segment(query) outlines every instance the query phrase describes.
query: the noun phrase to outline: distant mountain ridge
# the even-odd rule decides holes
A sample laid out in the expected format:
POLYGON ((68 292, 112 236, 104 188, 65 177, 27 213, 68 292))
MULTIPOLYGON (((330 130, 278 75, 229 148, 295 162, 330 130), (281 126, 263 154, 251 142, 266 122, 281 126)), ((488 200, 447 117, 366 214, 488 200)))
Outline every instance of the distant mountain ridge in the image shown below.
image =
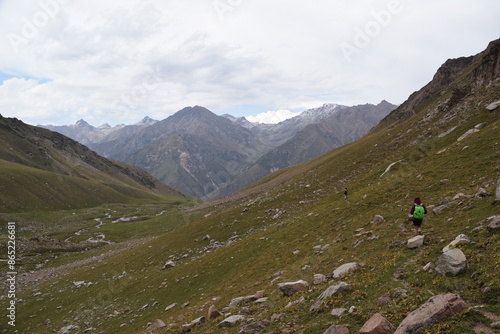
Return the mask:
POLYGON ((122 126, 100 130, 80 121, 73 126, 58 128, 71 136, 84 139, 89 147, 104 156, 129 163, 139 167, 175 188, 197 197, 210 198, 228 195, 247 186, 251 183, 277 169, 306 161, 334 148, 359 138, 397 106, 384 101, 378 106, 370 105, 351 107, 335 104, 325 104, 321 107, 307 110, 299 115, 276 124, 251 123, 243 117, 237 118, 230 115, 219 116, 201 106, 187 107, 160 122, 146 119, 140 125, 122 126))

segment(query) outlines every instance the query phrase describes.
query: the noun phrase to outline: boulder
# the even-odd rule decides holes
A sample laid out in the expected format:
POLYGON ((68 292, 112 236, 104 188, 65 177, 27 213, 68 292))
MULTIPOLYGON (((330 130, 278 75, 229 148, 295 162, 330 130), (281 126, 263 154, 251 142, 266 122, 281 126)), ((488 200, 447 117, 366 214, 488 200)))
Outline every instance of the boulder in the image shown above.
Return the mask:
POLYGON ((497 203, 500 202, 500 177, 497 182, 496 195, 495 200, 497 203))
POLYGON ((200 317, 187 324, 182 325, 181 329, 181 333, 186 333, 190 331, 195 327, 202 324, 206 321, 205 317, 200 317))
POLYGON ((362 327, 359 332, 362 334, 393 334, 396 328, 384 317, 381 314, 377 313, 371 317, 362 327))
POLYGON ((314 274, 313 280, 313 284, 316 285, 326 282, 327 278, 326 279, 326 275, 322 274, 314 274))
POLYGON ((486 109, 490 111, 494 111, 496 109, 500 106, 500 100, 498 101, 496 101, 489 104, 486 108, 486 109))
POLYGON ((266 329, 266 327, 264 323, 260 321, 258 321, 243 326, 239 332, 239 334, 255 333, 259 333, 266 329))
POLYGON ((233 308, 239 306, 244 303, 247 302, 254 301, 258 298, 255 297, 255 295, 250 295, 252 296, 237 297, 231 300, 230 304, 229 304, 228 308, 233 308))
POLYGON ((237 323, 241 321, 245 320, 245 316, 239 315, 233 315, 226 318, 218 324, 222 327, 229 327, 233 326, 237 323))
POLYGON ((423 245, 425 237, 426 236, 420 235, 418 235, 412 238, 407 241, 407 248, 416 248, 423 245))
POLYGON ((162 270, 171 268, 175 266, 175 263, 171 260, 170 260, 166 262, 163 267, 162 270))
POLYGON ((492 221, 487 227, 487 228, 490 232, 494 231, 498 231, 500 227, 500 216, 495 216, 492 221))
POLYGON ((333 316, 339 317, 343 315, 343 314, 348 311, 347 310, 346 308, 336 308, 332 310, 330 314, 333 316))
POLYGON ((456 249, 451 249, 441 255, 437 262, 436 267, 436 271, 441 274, 446 274, 457 275, 465 270, 467 266, 467 262, 465 254, 459 249, 455 248, 456 249))
POLYGON ((463 301, 461 297, 455 294, 449 293, 445 295, 437 295, 432 297, 425 303, 416 310, 412 312, 402 321, 393 334, 414 334, 421 333, 433 324, 437 322, 441 321, 447 317, 460 313, 469 308, 469 306, 463 301))
POLYGON ((461 244, 465 244, 470 243, 470 239, 464 234, 460 234, 460 235, 456 237, 453 241, 442 249, 443 254, 444 253, 453 248, 455 248, 456 245, 461 244))
POLYGON ((282 291, 285 296, 290 296, 301 291, 305 291, 309 290, 310 286, 309 283, 303 280, 298 280, 300 281, 282 283, 278 284, 279 289, 282 291))
POLYGON ((325 331, 324 330, 323 334, 349 334, 349 332, 348 325, 333 325, 325 331))
POLYGON ((214 319, 219 317, 223 315, 224 314, 220 313, 214 305, 211 305, 208 311, 207 319, 214 319))
POLYGON ((333 271, 333 278, 339 278, 350 272, 354 270, 360 266, 359 264, 355 262, 350 262, 352 263, 347 263, 342 265, 333 271))
POLYGON ((475 195, 476 198, 480 198, 492 196, 492 193, 491 193, 487 191, 483 188, 479 188, 479 189, 475 195))
POLYGON ((161 328, 166 327, 166 324, 160 319, 156 319, 148 326, 147 330, 152 331, 161 328))
POLYGON ((340 283, 334 286, 329 287, 322 293, 320 295, 316 300, 314 304, 311 306, 310 311, 314 311, 318 310, 321 306, 324 299, 329 298, 330 298, 337 295, 349 290, 349 286, 348 284, 344 282, 340 282, 340 283))
POLYGON ((451 206, 451 204, 449 203, 445 203, 447 204, 440 205, 433 208, 434 215, 435 214, 437 214, 442 211, 450 208, 451 206))
POLYGON ((374 220, 370 223, 373 225, 375 225, 385 221, 386 220, 382 217, 384 216, 379 215, 375 215, 374 220))

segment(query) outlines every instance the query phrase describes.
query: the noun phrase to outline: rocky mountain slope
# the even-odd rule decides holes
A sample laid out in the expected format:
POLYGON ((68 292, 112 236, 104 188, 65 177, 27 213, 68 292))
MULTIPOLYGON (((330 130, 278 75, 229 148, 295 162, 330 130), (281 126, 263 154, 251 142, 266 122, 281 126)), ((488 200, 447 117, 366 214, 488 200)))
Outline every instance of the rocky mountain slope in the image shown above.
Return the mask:
MULTIPOLYGON (((264 154, 254 164, 228 184, 224 185, 210 195, 215 198, 227 196, 259 180, 274 171, 308 161, 337 147, 344 145, 361 137, 397 107, 383 100, 379 105, 368 104, 351 107, 343 107, 336 105, 325 105, 319 113, 315 109, 306 112, 302 121, 309 119, 314 115, 315 123, 302 123, 307 125, 303 127, 297 126, 296 129, 301 129, 287 141, 264 154)), ((279 129, 294 128, 293 124, 298 124, 298 120, 294 118, 279 124, 279 129)))
POLYGON ((0 163, 2 170, 0 177, 2 188, 0 206, 2 212, 13 210, 46 209, 88 207, 112 201, 123 202, 130 198, 153 198, 170 197, 179 199, 187 197, 138 168, 124 163, 103 158, 83 145, 61 134, 45 129, 28 125, 19 120, 0 116, 0 163))
POLYGON ((395 107, 388 103, 377 107, 369 105, 346 109, 339 117, 331 116, 346 107, 338 104, 326 104, 319 108, 308 110, 295 117, 277 124, 253 124, 242 118, 238 119, 228 115, 218 116, 202 107, 185 108, 172 116, 158 123, 145 127, 150 122, 143 122, 142 126, 127 126, 108 133, 103 137, 88 135, 98 130, 86 131, 89 127, 84 125, 61 128, 76 138, 81 137, 94 141, 87 145, 104 156, 123 161, 138 166, 168 184, 196 197, 214 198, 231 194, 245 187, 274 170, 305 161, 339 145, 358 138, 395 107), (308 135, 303 128, 329 118, 329 122, 321 124, 315 136, 308 135), (273 160, 272 164, 260 163, 255 164, 258 159, 265 161, 273 160), (291 156, 285 157, 279 156, 279 152, 285 151, 291 156), (79 134, 70 131, 78 129, 86 130, 79 134))
MULTIPOLYGON (((360 139, 336 149, 305 163, 277 171, 242 192, 183 212, 185 220, 164 234, 135 247, 91 262, 63 276, 21 287, 18 331, 33 333, 59 332, 116 333, 326 333, 471 333, 497 333, 500 319, 499 241, 500 215, 500 154, 500 77, 485 75, 499 63, 500 40, 496 40, 446 85, 431 82, 388 116, 384 123, 360 139), (415 236, 407 213, 418 195, 429 210, 422 224, 423 235, 415 236), (414 100, 426 92, 430 98, 420 108, 408 110, 403 105, 420 105, 414 100), (449 104, 457 86, 467 91, 456 103, 449 104), (343 197, 344 187, 349 189, 348 200, 343 197)), ((4 297, 0 304, 4 310, 6 303, 4 297)), ((105 227, 113 224, 107 218, 105 227)))

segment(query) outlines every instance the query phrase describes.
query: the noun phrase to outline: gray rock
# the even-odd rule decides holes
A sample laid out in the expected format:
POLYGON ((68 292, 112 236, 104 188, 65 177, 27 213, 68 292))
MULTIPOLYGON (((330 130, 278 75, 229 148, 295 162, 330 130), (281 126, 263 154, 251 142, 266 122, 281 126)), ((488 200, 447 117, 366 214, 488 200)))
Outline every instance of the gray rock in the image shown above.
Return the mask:
POLYGON ((380 176, 379 178, 383 178, 386 174, 390 172, 394 166, 395 165, 401 162, 403 160, 399 160, 399 161, 394 162, 389 165, 386 169, 380 176))
POLYGON ((362 327, 359 332, 362 334, 393 334, 396 328, 384 317, 381 314, 377 313, 371 317, 362 327))
POLYGON ((202 324, 206 321, 205 317, 200 317, 187 324, 182 325, 181 330, 182 333, 185 333, 190 331, 195 327, 202 324))
POLYGON ((222 316, 222 312, 221 314, 214 305, 211 305, 208 311, 207 317, 209 318, 207 319, 214 319, 219 317, 222 316))
POLYGON ((322 333, 325 334, 348 334, 350 333, 348 327, 348 325, 333 325, 324 332, 322 333))
POLYGON ((424 235, 418 235, 412 238, 407 241, 407 248, 416 248, 423 245, 425 237, 424 235))
POLYGON ((333 271, 333 278, 339 278, 350 272, 354 270, 360 266, 359 264, 355 262, 350 262, 352 263, 347 263, 342 265, 333 271))
POLYGON ((496 195, 495 200, 496 202, 500 202, 500 177, 497 182, 496 195))
POLYGON ((148 326, 147 330, 151 331, 154 330, 161 328, 166 327, 166 324, 160 319, 156 319, 148 326))
POLYGON ((229 327, 233 326, 237 323, 241 321, 245 320, 245 316, 239 315, 233 315, 228 317, 219 323, 220 326, 223 327, 229 327))
POLYGON ((314 274, 313 280, 313 284, 316 285, 326 282, 327 278, 326 279, 326 275, 322 274, 314 274))
POLYGON ((480 130, 476 128, 472 128, 474 129, 471 129, 467 131, 461 136, 456 140, 459 142, 463 140, 469 136, 475 133, 480 131, 480 130))
POLYGON ((299 304, 305 302, 305 299, 302 295, 300 298, 294 301, 288 303, 285 307, 286 308, 288 308, 299 304))
POLYGON ((479 188, 476 194, 475 195, 476 198, 480 198, 492 196, 492 194, 484 189, 485 188, 479 188))
POLYGON ((494 111, 496 109, 500 106, 500 100, 498 101, 493 102, 486 107, 486 109, 490 111, 494 111))
POLYGON ((429 300, 416 310, 412 312, 402 321, 393 334, 414 334, 421 333, 433 324, 453 315, 458 314, 469 308, 459 295, 449 293, 445 295, 437 295, 430 298, 429 300))
POLYGON ((453 241, 442 249, 443 254, 444 253, 453 248, 455 248, 456 245, 461 244, 466 244, 470 243, 470 239, 464 234, 460 234, 460 235, 456 237, 453 241))
POLYGON ((375 215, 374 220, 370 223, 373 225, 375 225, 385 221, 384 217, 380 215, 375 215))
POLYGON ((347 310, 346 308, 336 308, 332 310, 330 314, 333 316, 339 317, 343 315, 343 314, 348 311, 347 310))
POLYGON ((449 203, 444 204, 439 206, 434 207, 433 210, 434 213, 437 214, 442 211, 450 208, 451 206, 451 204, 449 203))
POLYGON ((465 255, 460 249, 456 248, 447 251, 441 255, 437 262, 436 271, 441 274, 446 274, 457 275, 465 270, 467 266, 467 261, 465 255))
POLYGON ((79 329, 79 327, 75 325, 69 325, 60 329, 57 333, 58 334, 66 334, 70 333, 70 331, 79 329))
POLYGON ((498 231, 500 227, 500 216, 496 216, 488 226, 489 227, 487 227, 490 232, 494 231, 498 231))
POLYGON ((171 268, 175 266, 175 263, 171 260, 170 260, 166 262, 163 267, 162 270, 171 268))
POLYGON ((310 311, 312 312, 318 310, 321 306, 324 299, 332 297, 347 291, 349 290, 349 286, 348 284, 344 282, 340 282, 340 283, 334 286, 329 287, 322 293, 320 295, 316 300, 314 304, 311 306, 310 311))
POLYGON ((266 327, 263 322, 259 321, 258 321, 243 326, 239 332, 239 334, 255 333, 259 333, 266 329, 266 327))
POLYGON ((309 290, 310 286, 309 283, 303 280, 298 280, 300 281, 282 283, 278 284, 279 289, 282 291, 285 296, 290 296, 301 291, 305 291, 309 290))

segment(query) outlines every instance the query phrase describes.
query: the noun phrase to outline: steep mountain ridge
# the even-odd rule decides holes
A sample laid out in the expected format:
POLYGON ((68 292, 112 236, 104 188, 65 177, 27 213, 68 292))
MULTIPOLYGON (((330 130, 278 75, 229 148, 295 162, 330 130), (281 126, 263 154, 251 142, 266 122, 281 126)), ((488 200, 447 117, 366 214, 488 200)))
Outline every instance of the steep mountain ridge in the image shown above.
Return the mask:
POLYGON ((500 70, 499 56, 500 50, 500 39, 490 42, 484 51, 474 56, 457 58, 448 60, 439 68, 431 81, 418 91, 413 93, 400 107, 381 121, 379 126, 374 129, 375 131, 390 124, 397 124, 411 117, 422 110, 428 107, 437 100, 441 102, 434 112, 445 113, 456 104, 469 95, 477 93, 478 89, 488 89, 490 85, 498 83, 500 70), (444 102, 440 98, 446 90, 447 98, 444 102))
POLYGON ((331 150, 360 138, 379 122, 379 121, 397 107, 384 100, 377 105, 368 104, 351 107, 347 107, 336 105, 324 105, 319 112, 312 110, 306 111, 304 117, 295 118, 292 123, 296 124, 305 120, 321 120, 317 123, 309 123, 284 143, 264 154, 250 167, 231 181, 210 194, 211 199, 230 195, 235 192, 244 188, 273 172, 280 169, 305 162, 331 150))

